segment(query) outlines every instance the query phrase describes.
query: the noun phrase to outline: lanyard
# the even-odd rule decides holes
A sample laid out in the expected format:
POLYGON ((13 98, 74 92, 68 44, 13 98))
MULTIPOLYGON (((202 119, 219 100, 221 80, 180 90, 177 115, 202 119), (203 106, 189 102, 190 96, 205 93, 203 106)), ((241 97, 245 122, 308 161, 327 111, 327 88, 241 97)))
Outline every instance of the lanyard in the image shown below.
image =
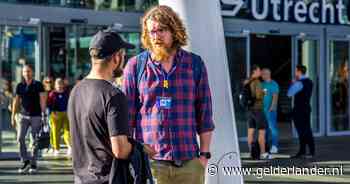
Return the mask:
POLYGON ((169 89, 169 75, 175 71, 176 67, 175 65, 170 71, 169 73, 166 73, 163 68, 161 69, 163 77, 164 77, 163 83, 162 87, 164 91, 165 90, 169 89))
POLYGON ((163 83, 163 87, 164 89, 168 89, 169 87, 169 81, 168 77, 169 79, 168 74, 165 74, 163 83))

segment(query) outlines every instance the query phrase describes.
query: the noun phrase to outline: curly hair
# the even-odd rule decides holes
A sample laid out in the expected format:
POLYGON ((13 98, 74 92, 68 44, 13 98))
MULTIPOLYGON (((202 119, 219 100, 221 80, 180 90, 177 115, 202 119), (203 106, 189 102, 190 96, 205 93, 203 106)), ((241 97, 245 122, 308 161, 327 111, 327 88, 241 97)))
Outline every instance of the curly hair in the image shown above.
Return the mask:
POLYGON ((173 38, 173 46, 174 48, 178 48, 187 45, 187 40, 188 36, 186 32, 186 30, 181 20, 177 14, 169 7, 164 5, 159 5, 161 6, 156 6, 148 10, 142 18, 141 20, 142 28, 141 40, 142 44, 143 47, 148 50, 152 49, 152 45, 151 44, 149 35, 149 31, 147 28, 147 22, 148 20, 152 20, 160 23, 160 25, 165 27, 169 29, 172 34, 173 38))

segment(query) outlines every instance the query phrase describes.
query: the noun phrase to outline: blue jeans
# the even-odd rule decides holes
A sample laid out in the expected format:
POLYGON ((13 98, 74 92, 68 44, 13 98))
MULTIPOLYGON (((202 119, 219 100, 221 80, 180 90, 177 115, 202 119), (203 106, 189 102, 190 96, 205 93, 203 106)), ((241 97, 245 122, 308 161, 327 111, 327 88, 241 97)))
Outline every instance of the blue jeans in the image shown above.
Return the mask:
POLYGON ((269 139, 271 135, 272 146, 274 146, 278 147, 278 134, 279 134, 277 126, 277 112, 275 111, 270 112, 270 111, 265 112, 265 113, 268 125, 268 128, 266 132, 266 143, 269 139))

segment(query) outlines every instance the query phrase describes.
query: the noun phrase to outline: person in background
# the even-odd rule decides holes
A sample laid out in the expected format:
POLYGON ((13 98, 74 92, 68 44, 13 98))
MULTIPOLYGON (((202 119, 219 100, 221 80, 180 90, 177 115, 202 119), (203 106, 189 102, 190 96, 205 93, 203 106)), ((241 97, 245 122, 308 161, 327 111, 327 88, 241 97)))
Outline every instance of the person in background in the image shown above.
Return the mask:
POLYGON ((54 86, 53 82, 53 78, 49 76, 45 76, 47 77, 44 77, 43 82, 44 90, 48 93, 49 93, 53 90, 54 86))
MULTIPOLYGON (((51 76, 48 76, 44 77, 44 78, 42 82, 44 87, 46 99, 47 99, 50 92, 54 89, 53 78, 51 76)), ((52 152, 53 154, 53 150, 51 146, 52 146, 53 142, 52 137, 53 137, 52 135, 52 131, 50 131, 50 149, 47 150, 47 152, 51 154, 52 152)), ((51 124, 49 114, 49 110, 50 109, 46 108, 46 114, 48 114, 48 121, 50 122, 48 122, 51 128, 51 124)), ((39 151, 39 158, 42 154, 41 153, 43 152, 39 151)))
POLYGON ((60 142, 61 132, 63 132, 63 136, 64 140, 65 143, 68 148, 67 151, 67 156, 70 156, 71 152, 70 135, 69 128, 69 123, 67 113, 67 107, 69 95, 67 91, 65 89, 65 85, 63 79, 59 78, 58 77, 55 81, 55 89, 49 93, 48 100, 47 104, 48 104, 50 119, 51 126, 52 144, 53 152, 54 156, 58 156, 59 155, 60 147, 60 142))
POLYGON ((333 119, 333 126, 336 131, 348 130, 349 128, 349 118, 348 111, 349 105, 348 107, 349 99, 349 79, 348 81, 349 75, 349 68, 347 63, 349 62, 345 61, 338 69, 337 74, 334 80, 335 85, 332 89, 332 106, 333 104, 332 113, 334 118, 333 119))
POLYGON ((245 85, 249 85, 249 88, 251 92, 252 97, 254 100, 254 104, 248 108, 248 146, 251 153, 252 149, 252 145, 254 141, 255 130, 258 130, 258 141, 260 149, 261 154, 260 158, 263 159, 270 159, 271 155, 266 151, 266 142, 265 138, 267 123, 266 117, 264 113, 263 106, 264 91, 263 91, 260 78, 261 76, 261 70, 259 66, 255 65, 253 65, 251 69, 251 76, 249 80, 245 81, 245 85))
POLYGON ((301 64, 296 67, 295 73, 296 79, 293 83, 288 90, 287 97, 294 97, 293 114, 294 125, 295 125, 298 135, 300 148, 297 154, 290 158, 313 158, 315 155, 315 148, 314 139, 311 128, 311 103, 310 105, 312 95, 313 87, 313 81, 306 76, 307 68, 301 64), (309 154, 306 154, 306 148, 307 144, 309 148, 309 154))
POLYGON ((75 84, 77 84, 84 79, 84 76, 82 74, 78 76, 75 82, 75 84))
POLYGON ((41 128, 43 123, 46 123, 46 97, 45 93, 44 88, 41 82, 33 79, 33 71, 30 65, 24 65, 22 69, 22 75, 24 80, 16 86, 16 93, 13 104, 13 109, 11 118, 12 126, 16 126, 15 112, 17 112, 20 106, 20 119, 18 131, 18 137, 20 156, 23 166, 17 170, 21 173, 28 172, 33 173, 37 171, 37 161, 39 149, 35 145, 36 140, 35 138, 37 134, 41 128), (29 128, 31 128, 32 137, 33 137, 32 155, 30 156, 28 155, 27 150, 25 139, 29 128))
POLYGON ((66 77, 60 79, 64 80, 63 81, 64 87, 64 89, 69 95, 70 93, 73 88, 75 84, 70 83, 69 79, 66 77))
POLYGON ((1 91, 0 100, 2 115, 1 120, 2 120, 1 124, 2 128, 2 130, 7 130, 11 128, 11 114, 13 96, 12 87, 10 81, 6 80, 4 81, 4 85, 1 91))
POLYGON ((272 145, 271 146, 270 153, 278 153, 278 135, 279 133, 277 125, 277 108, 279 91, 279 87, 277 83, 273 80, 271 78, 271 73, 270 69, 264 68, 262 71, 262 77, 263 81, 261 85, 262 85, 262 89, 264 90, 264 97, 263 101, 264 111, 267 121, 268 125, 268 129, 266 131, 266 142, 268 142, 270 137, 271 137, 271 141, 272 145))

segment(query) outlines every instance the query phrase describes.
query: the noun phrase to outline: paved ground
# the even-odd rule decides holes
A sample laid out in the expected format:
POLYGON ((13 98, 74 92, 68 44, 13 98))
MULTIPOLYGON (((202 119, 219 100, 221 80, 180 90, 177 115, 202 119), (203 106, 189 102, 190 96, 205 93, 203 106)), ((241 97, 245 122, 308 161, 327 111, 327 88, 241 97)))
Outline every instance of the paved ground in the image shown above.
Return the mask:
MULTIPOLYGON (((254 176, 244 176, 245 183, 250 184, 299 184, 303 183, 312 184, 320 184, 345 183, 350 184, 350 136, 345 137, 325 137, 317 140, 317 157, 313 159, 300 159, 292 160, 288 158, 290 154, 294 154, 297 150, 297 145, 295 140, 283 140, 281 143, 281 153, 277 155, 274 155, 274 159, 269 161, 258 161, 249 159, 245 143, 241 143, 241 154, 243 166, 246 167, 251 168, 256 171, 259 168, 274 166, 275 167, 290 167, 294 166, 301 167, 310 167, 314 166, 323 167, 343 167, 343 175, 339 176, 294 176, 290 175, 282 176, 266 176, 261 179, 254 176)), ((64 156, 63 153, 59 157, 55 157, 45 154, 43 158, 39 162, 39 170, 37 174, 33 175, 23 175, 17 173, 17 169, 20 165, 19 161, 17 161, 17 148, 14 142, 14 136, 7 133, 4 137, 3 151, 7 153, 0 155, 0 184, 64 184, 73 183, 73 179, 71 167, 71 160, 64 156)))
POLYGON ((3 184, 64 184, 73 183, 73 179, 71 167, 71 161, 63 159, 51 159, 49 160, 45 159, 45 161, 39 161, 39 169, 38 173, 30 175, 28 174, 18 174, 16 169, 20 166, 18 161, 0 161, 0 183, 3 184))
MULTIPOLYGON (((17 172, 19 167, 21 163, 18 159, 18 149, 15 143, 15 134, 12 132, 4 132, 3 135, 3 145, 2 149, 3 153, 0 156, 0 184, 65 184, 69 184, 73 183, 72 163, 70 158, 65 156, 66 149, 61 150, 61 154, 59 156, 55 157, 43 151, 43 156, 38 162, 38 173, 30 175, 28 174, 20 174, 17 172)), ((28 142, 31 140, 27 140, 28 142)))
MULTIPOLYGON (((266 176, 261 179, 254 176, 244 176, 245 183, 254 184, 297 184, 301 183, 314 184, 321 184, 344 183, 350 184, 350 137, 348 136, 342 137, 325 137, 316 139, 316 146, 317 154, 315 158, 311 159, 290 159, 289 156, 295 154, 297 151, 298 146, 296 140, 283 140, 281 143, 281 147, 280 154, 273 155, 274 159, 267 161, 262 161, 252 160, 248 158, 249 156, 245 143, 241 143, 241 151, 242 163, 244 167, 252 168, 256 170, 259 169, 272 166, 276 168, 279 167, 288 167, 311 168, 315 166, 319 168, 342 168, 342 175, 328 176, 309 176, 311 175, 303 176, 282 175, 278 176, 266 176)), ((335 174, 339 174, 336 171, 335 174)))

